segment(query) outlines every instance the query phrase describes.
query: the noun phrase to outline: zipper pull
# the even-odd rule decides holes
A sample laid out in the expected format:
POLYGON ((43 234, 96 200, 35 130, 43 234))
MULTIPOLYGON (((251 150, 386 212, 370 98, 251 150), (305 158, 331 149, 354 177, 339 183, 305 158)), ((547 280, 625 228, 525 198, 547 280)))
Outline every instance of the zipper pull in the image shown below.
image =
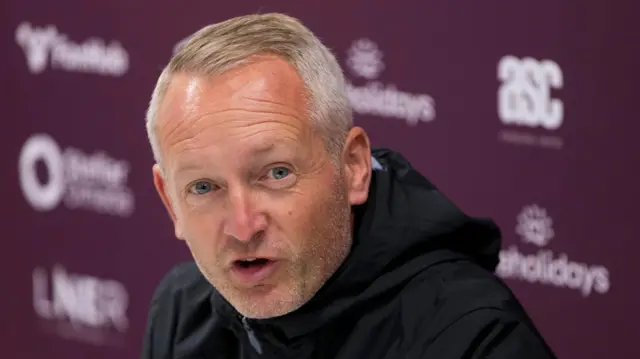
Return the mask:
POLYGON ((249 325, 246 316, 242 316, 242 321, 244 328, 247 333, 249 340, 249 341, 252 346, 258 353, 258 354, 262 354, 262 349, 260 343, 257 338, 253 330, 249 325))

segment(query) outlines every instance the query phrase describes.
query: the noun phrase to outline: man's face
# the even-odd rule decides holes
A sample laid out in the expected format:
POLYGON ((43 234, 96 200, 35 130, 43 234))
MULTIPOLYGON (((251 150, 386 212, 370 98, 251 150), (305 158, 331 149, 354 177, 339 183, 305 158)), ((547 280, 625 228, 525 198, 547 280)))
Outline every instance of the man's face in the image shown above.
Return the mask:
POLYGON ((254 318, 265 318, 283 315, 297 309, 311 298, 343 261, 351 245, 351 205, 364 203, 368 192, 370 164, 369 143, 363 131, 357 127, 351 131, 337 165, 333 164, 320 135, 313 129, 306 113, 305 89, 295 70, 282 60, 274 57, 262 57, 250 64, 211 79, 183 74, 174 75, 159 112, 157 133, 162 157, 162 169, 154 165, 154 178, 157 189, 174 222, 177 237, 185 240, 202 273, 241 314, 254 318))

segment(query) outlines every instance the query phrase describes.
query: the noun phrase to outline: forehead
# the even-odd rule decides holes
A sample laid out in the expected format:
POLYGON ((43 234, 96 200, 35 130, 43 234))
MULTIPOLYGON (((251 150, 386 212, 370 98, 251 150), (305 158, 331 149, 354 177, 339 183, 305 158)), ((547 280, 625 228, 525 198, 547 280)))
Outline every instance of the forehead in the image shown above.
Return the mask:
POLYGON ((158 113, 158 123, 157 132, 161 149, 165 157, 170 157, 176 153, 184 154, 190 150, 209 147, 212 151, 217 147, 236 147, 241 144, 245 147, 253 145, 261 147, 268 146, 274 138, 291 137, 299 136, 309 132, 310 123, 306 115, 306 92, 302 81, 293 67, 283 60, 272 56, 255 57, 247 64, 211 78, 190 74, 180 73, 173 76, 158 113))
POLYGON ((210 110, 214 112, 219 111, 223 108, 230 110, 237 106, 241 108, 249 105, 249 111, 253 108, 260 109, 260 102, 273 106, 279 106, 282 111, 289 114, 293 111, 304 112, 306 105, 306 90, 303 82, 294 68, 289 63, 278 57, 270 55, 261 55, 250 58, 246 64, 239 66, 224 73, 210 77, 195 74, 183 73, 177 73, 172 76, 170 82, 159 110, 159 122, 174 118, 181 118, 183 122, 196 119, 204 111, 210 110))

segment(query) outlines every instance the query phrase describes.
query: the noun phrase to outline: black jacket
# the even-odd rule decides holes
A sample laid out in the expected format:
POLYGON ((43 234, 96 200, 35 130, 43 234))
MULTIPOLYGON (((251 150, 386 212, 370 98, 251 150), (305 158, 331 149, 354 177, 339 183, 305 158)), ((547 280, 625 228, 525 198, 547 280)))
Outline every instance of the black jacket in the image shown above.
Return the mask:
POLYGON ((239 358, 406 359, 431 358, 435 359, 482 358, 536 359, 555 358, 513 295, 493 273, 498 261, 500 231, 491 221, 469 217, 460 211, 398 153, 380 149, 372 151, 376 162, 368 203, 354 209, 356 220, 354 245, 346 261, 310 302, 295 312, 276 319, 245 321, 215 290, 203 277, 193 262, 177 265, 160 282, 152 300, 143 347, 142 359, 216 359, 239 358))

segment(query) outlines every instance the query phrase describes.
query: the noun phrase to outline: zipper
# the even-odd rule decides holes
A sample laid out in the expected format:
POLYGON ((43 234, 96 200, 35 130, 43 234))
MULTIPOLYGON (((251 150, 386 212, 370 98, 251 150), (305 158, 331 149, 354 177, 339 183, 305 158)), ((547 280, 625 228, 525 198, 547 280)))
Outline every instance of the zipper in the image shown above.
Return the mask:
POLYGON ((248 323, 248 318, 244 316, 243 315, 241 320, 245 330, 247 333, 249 341, 251 345, 258 353, 258 354, 262 354, 262 349, 261 345, 256 336, 255 333, 248 323))

